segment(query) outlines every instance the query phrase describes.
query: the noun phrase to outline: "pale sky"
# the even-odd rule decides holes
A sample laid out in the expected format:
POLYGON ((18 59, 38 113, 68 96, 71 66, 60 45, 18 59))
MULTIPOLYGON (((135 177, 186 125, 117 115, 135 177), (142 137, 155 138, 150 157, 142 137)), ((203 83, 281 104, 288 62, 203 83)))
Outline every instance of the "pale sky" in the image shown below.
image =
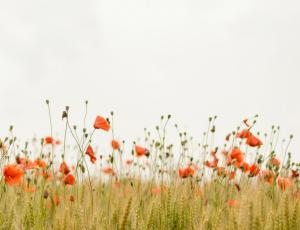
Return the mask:
POLYGON ((256 128, 267 132, 273 124, 281 126, 283 137, 288 137, 291 132, 296 136, 291 149, 296 159, 300 159, 300 109, 299 105, 300 43, 300 1, 252 0, 196 1, 182 0, 144 0, 44 1, 11 1, 0 1, 0 137, 6 136, 9 125, 14 124, 16 134, 24 139, 37 135, 42 136, 49 134, 47 109, 43 101, 49 97, 53 106, 53 115, 55 132, 62 132, 61 112, 66 104, 72 109, 72 118, 75 123, 80 123, 84 112, 84 102, 87 98, 90 103, 90 112, 89 121, 92 123, 96 114, 107 116, 112 109, 116 114, 116 130, 118 137, 130 140, 143 135, 143 127, 153 128, 162 114, 172 114, 175 122, 182 125, 196 138, 200 138, 207 125, 207 117, 213 114, 218 114, 217 134, 221 139, 244 118, 256 114, 261 115, 256 128))

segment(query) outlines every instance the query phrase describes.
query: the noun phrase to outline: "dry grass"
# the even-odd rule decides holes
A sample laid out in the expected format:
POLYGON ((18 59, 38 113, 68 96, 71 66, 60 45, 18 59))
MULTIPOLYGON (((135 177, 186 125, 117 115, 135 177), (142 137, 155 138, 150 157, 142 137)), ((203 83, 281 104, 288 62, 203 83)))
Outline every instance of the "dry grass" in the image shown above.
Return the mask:
POLYGON ((110 190, 109 183, 102 184, 94 183, 94 202, 92 210, 88 184, 84 184, 77 187, 63 189, 59 188, 56 193, 60 194, 60 203, 56 206, 51 199, 53 195, 49 188, 49 196, 46 200, 39 184, 35 193, 25 192, 18 187, 8 188, 2 184, 0 210, 0 229, 299 229, 299 199, 291 194, 293 189, 284 192, 275 187, 264 184, 253 185, 248 179, 240 183, 241 191, 237 190, 234 185, 225 183, 219 180, 207 184, 200 190, 195 182, 190 178, 186 180, 176 180, 161 193, 157 194, 151 194, 151 184, 138 181, 121 181, 121 185, 110 190), (236 202, 233 206, 229 206, 227 201, 233 198, 236 202), (71 202, 69 197, 74 194, 74 188, 76 192, 75 201, 71 202))
POLYGON ((121 145, 114 137, 113 112, 109 120, 97 118, 93 128, 89 132, 86 126, 86 114, 84 118, 83 132, 79 135, 77 127, 70 124, 68 107, 62 112, 65 123, 64 140, 60 143, 54 141, 50 106, 47 100, 50 118, 51 135, 40 142, 40 147, 26 143, 21 148, 13 132, 13 126, 9 130, 9 135, 0 142, 1 155, 0 166, 3 172, 0 183, 0 229, 114 229, 173 229, 243 229, 247 230, 266 229, 300 229, 299 214, 300 216, 299 164, 293 163, 288 149, 293 137, 281 143, 281 160, 276 153, 279 133, 279 128, 272 127, 271 134, 262 136, 258 133, 252 134, 257 116, 242 122, 243 129, 239 126, 228 135, 224 145, 219 149, 214 145, 215 125, 216 116, 209 118, 209 125, 201 143, 195 149, 193 139, 175 125, 179 138, 179 143, 168 143, 166 136, 167 125, 171 116, 162 117, 160 123, 156 128, 157 135, 155 137, 146 129, 142 147, 134 142, 129 151, 124 148, 124 141, 121 145), (100 156, 87 147, 92 144, 93 133, 104 130, 111 132, 114 142, 111 147, 111 152, 100 156), (79 156, 73 168, 60 167, 62 162, 68 162, 70 155, 79 156), (66 136, 72 137, 76 145, 73 149, 66 148, 66 136), (66 181, 66 176, 74 176, 74 181, 66 181), (58 151, 57 146, 61 146, 58 151))

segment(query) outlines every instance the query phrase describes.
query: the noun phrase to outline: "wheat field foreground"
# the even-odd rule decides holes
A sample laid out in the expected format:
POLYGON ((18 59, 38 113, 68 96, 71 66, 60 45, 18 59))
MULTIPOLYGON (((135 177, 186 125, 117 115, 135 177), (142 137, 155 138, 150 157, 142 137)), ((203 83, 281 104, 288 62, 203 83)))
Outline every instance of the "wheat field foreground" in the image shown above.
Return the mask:
POLYGON ((203 134, 199 143, 176 124, 172 123, 170 115, 162 116, 153 133, 146 129, 141 139, 137 141, 125 141, 116 139, 116 130, 113 111, 108 118, 98 115, 93 122, 86 119, 88 102, 85 103, 86 109, 82 124, 73 124, 70 120, 71 111, 67 105, 61 116, 65 128, 61 132, 63 138, 59 139, 54 135, 50 103, 47 99, 46 103, 49 114, 49 135, 40 139, 34 139, 30 142, 22 142, 16 137, 12 125, 6 135, 1 132, 0 147, 1 160, 0 205, 0 229, 159 229, 300 229, 300 216, 299 164, 292 162, 292 156, 289 150, 293 135, 281 141, 279 137, 280 128, 274 126, 269 133, 260 133, 255 126, 258 116, 243 119, 237 127, 230 131, 219 146, 215 145, 216 126, 216 116, 209 118, 207 130, 203 134), (97 133, 110 139, 106 146, 107 152, 100 151, 93 141, 97 133), (178 134, 177 143, 171 143, 168 139, 167 130, 178 134))

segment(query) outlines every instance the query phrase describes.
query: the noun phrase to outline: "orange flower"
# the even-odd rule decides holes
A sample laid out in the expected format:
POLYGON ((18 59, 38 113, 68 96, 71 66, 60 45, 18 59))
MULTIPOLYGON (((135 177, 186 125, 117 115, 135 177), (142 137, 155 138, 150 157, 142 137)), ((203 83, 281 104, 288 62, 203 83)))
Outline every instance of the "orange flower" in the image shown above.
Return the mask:
POLYGON ((179 176, 182 178, 186 178, 190 176, 193 176, 195 172, 194 168, 190 166, 184 169, 179 169, 179 176))
POLYGON ((43 161, 39 159, 37 159, 34 161, 36 165, 37 165, 41 168, 43 169, 46 168, 47 164, 43 161))
POLYGON ((232 149, 232 150, 230 155, 231 159, 235 159, 236 161, 240 163, 243 162, 244 158, 244 156, 242 152, 239 148, 235 147, 232 149))
POLYGON ((48 136, 44 138, 44 143, 47 144, 53 144, 54 143, 54 139, 50 136, 48 136))
POLYGON ((236 200, 232 199, 229 199, 227 202, 228 206, 231 207, 237 206, 237 204, 238 204, 236 200))
POLYGON ((272 184, 274 183, 274 176, 275 176, 273 171, 271 171, 267 169, 266 170, 262 170, 262 174, 263 178, 267 183, 272 184))
POLYGON ((248 163, 246 162, 238 162, 237 160, 236 165, 236 167, 240 169, 245 173, 247 173, 250 169, 250 167, 248 163))
POLYGON ((231 171, 229 175, 229 179, 232 180, 235 178, 235 172, 233 171, 231 171))
POLYGON ((11 185, 15 185, 19 183, 21 179, 24 174, 24 170, 23 172, 22 168, 15 164, 9 164, 4 167, 3 172, 5 178, 4 179, 6 184, 11 185))
POLYGON ((289 178, 282 177, 278 176, 278 182, 277 180, 279 188, 284 191, 290 187, 291 185, 291 179, 289 178))
POLYGON ((195 189, 195 195, 198 197, 202 197, 203 196, 203 192, 201 188, 199 188, 199 187, 195 189))
POLYGON ((275 157, 272 157, 270 160, 270 164, 274 166, 279 167, 281 163, 279 159, 275 157))
POLYGON ((249 176, 252 177, 257 176, 258 175, 260 171, 259 167, 255 164, 252 164, 250 167, 250 172, 249 176))
POLYGON ((56 195, 53 197, 53 201, 56 206, 58 206, 60 204, 60 200, 58 195, 56 195))
POLYGON ((63 161, 60 165, 59 171, 64 174, 66 175, 70 173, 70 170, 67 164, 63 161))
POLYGON ((252 147, 259 147, 263 144, 261 140, 253 135, 251 134, 247 139, 247 140, 246 144, 252 147))
POLYGON ((69 174, 65 176, 64 181, 65 185, 74 185, 76 181, 74 176, 71 174, 69 174))
POLYGON ((110 127, 110 125, 106 119, 100 116, 97 116, 94 123, 94 128, 97 129, 101 129, 105 131, 109 131, 110 127))
POLYGON ((251 137, 251 132, 247 129, 246 129, 242 130, 242 131, 237 133, 236 136, 238 138, 245 139, 249 138, 250 135, 251 137))
POLYGON ((133 162, 133 160, 129 159, 128 160, 127 159, 125 163, 128 165, 131 165, 133 162))
POLYGON ((155 195, 159 195, 161 192, 161 188, 159 187, 155 187, 157 188, 152 188, 151 191, 152 194, 155 195))
POLYGON ((97 158, 95 157, 94 152, 91 146, 89 145, 86 150, 86 154, 90 157, 90 161, 94 164, 95 163, 97 158))
POLYGON ((36 189, 33 185, 31 188, 28 184, 28 186, 25 186, 23 187, 25 192, 32 193, 33 193, 37 190, 36 189))
POLYGON ((216 168, 218 164, 219 160, 216 156, 216 152, 213 152, 212 150, 211 154, 213 158, 213 160, 211 162, 207 161, 205 162, 205 166, 209 167, 210 168, 216 168))
POLYGON ((42 174, 43 178, 46 180, 50 180, 51 178, 51 173, 48 171, 44 171, 42 174))
POLYGON ((135 151, 138 157, 140 157, 144 155, 148 157, 149 157, 150 154, 148 149, 145 148, 137 145, 135 147, 135 151))
POLYGON ((60 145, 61 143, 61 141, 60 140, 56 140, 55 143, 56 145, 60 145))
POLYGON ((37 165, 36 163, 31 161, 30 159, 22 158, 18 156, 17 155, 16 160, 17 164, 21 165, 24 170, 32 169, 38 166, 37 165))
POLYGON ((117 180, 115 181, 114 182, 114 187, 116 188, 120 188, 121 184, 121 182, 117 180))
POLYGON ((114 171, 111 167, 106 167, 102 169, 102 172, 106 174, 110 174, 114 176, 115 175, 116 175, 114 171))
POLYGON ((120 150, 120 145, 118 141, 116 140, 112 140, 111 144, 113 149, 116 150, 120 150))
POLYGON ((216 170, 217 170, 217 174, 218 176, 222 176, 225 177, 226 176, 226 172, 224 167, 217 167, 216 170))
POLYGON ((239 138, 243 139, 247 139, 247 140, 246 144, 252 147, 259 147, 263 144, 260 139, 254 136, 248 129, 246 129, 242 130, 243 131, 237 133, 236 137, 239 138))

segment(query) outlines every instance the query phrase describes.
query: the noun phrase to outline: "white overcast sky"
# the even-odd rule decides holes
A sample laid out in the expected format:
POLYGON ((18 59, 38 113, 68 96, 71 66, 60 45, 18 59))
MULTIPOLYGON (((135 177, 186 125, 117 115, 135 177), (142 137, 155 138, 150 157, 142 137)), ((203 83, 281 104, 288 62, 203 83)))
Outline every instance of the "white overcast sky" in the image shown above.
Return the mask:
POLYGON ((115 111, 118 137, 130 139, 143 135, 143 127, 153 127, 159 119, 160 115, 171 113, 176 121, 192 133, 196 138, 200 137, 206 126, 208 115, 218 114, 217 133, 221 139, 244 118, 258 113, 260 117, 257 128, 267 131, 273 123, 282 127, 283 137, 292 133, 296 135, 292 150, 295 155, 300 154, 300 109, 299 105, 300 93, 300 2, 285 0, 280 1, 272 0, 194 0, 144 0, 44 1, 40 0, 16 1, 0 1, 0 137, 6 136, 9 124, 14 124, 16 134, 23 138, 30 138, 35 134, 42 136, 49 133, 47 110, 43 100, 49 97, 54 108, 53 114, 56 132, 61 132, 61 112, 66 104, 71 106, 73 121, 79 123, 84 111, 84 100, 90 100, 90 123, 96 114, 107 116, 111 110, 115 111))

